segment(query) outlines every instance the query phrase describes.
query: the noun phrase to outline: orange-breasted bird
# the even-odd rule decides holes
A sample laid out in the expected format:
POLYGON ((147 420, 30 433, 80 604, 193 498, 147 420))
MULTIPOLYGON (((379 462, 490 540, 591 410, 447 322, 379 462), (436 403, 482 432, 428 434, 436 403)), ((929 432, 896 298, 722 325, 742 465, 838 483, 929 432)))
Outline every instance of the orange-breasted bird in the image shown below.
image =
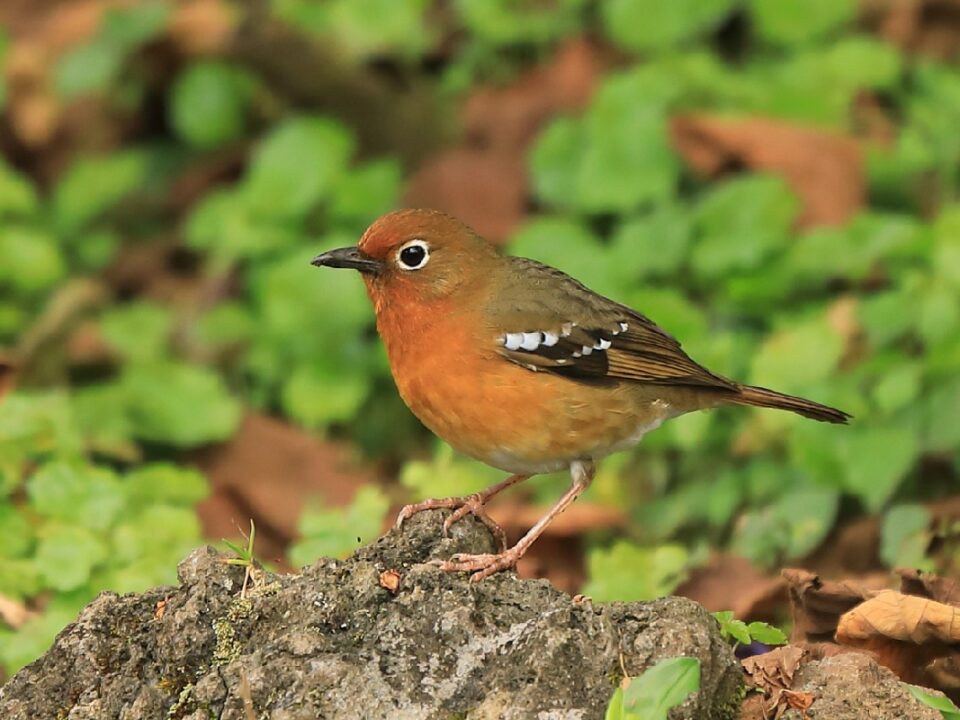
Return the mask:
POLYGON ((729 404, 751 405, 788 410, 818 421, 846 423, 850 415, 813 401, 739 383, 713 373, 690 358, 675 339, 643 314, 591 291, 569 275, 531 259, 507 256, 456 219, 436 211, 416 209, 395 211, 378 219, 365 231, 357 246, 327 251, 313 259, 313 265, 359 270, 375 309, 376 321, 400 395, 419 420, 458 451, 512 474, 507 479, 475 495, 425 501, 403 508, 397 522, 428 508, 453 508, 443 530, 470 512, 486 524, 501 542, 502 551, 495 554, 459 554, 440 564, 445 570, 472 572, 475 581, 514 565, 548 525, 590 485, 599 458, 630 447, 666 420, 693 411, 729 404), (573 485, 513 547, 507 549, 504 531, 484 512, 484 504, 500 491, 533 475, 569 469, 573 485))

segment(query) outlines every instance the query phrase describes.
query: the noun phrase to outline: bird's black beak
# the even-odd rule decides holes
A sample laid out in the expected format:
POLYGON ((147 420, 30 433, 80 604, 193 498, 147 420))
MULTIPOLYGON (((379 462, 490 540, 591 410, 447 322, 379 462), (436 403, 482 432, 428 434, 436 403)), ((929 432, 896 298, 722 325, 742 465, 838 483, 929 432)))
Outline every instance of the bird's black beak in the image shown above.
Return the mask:
POLYGON ((382 268, 382 263, 365 254, 358 247, 345 247, 332 250, 319 254, 312 260, 311 264, 318 267, 323 266, 335 268, 350 268, 366 274, 378 274, 382 268))

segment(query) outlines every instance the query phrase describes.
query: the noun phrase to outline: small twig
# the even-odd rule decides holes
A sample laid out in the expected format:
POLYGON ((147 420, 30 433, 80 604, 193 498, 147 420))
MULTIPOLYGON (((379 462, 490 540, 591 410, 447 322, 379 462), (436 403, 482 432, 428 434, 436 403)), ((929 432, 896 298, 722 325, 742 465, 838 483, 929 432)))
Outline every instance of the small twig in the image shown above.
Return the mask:
POLYGON ((241 670, 238 692, 242 701, 246 720, 256 720, 256 715, 253 703, 250 685, 245 671, 241 670))

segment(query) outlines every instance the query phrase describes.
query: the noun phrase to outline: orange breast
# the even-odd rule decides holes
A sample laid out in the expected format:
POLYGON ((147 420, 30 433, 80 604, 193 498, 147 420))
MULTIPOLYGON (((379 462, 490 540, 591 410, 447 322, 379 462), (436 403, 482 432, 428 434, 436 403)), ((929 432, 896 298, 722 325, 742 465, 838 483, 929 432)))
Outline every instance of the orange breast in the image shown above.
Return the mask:
POLYGON ((483 326, 474 313, 460 311, 396 314, 384 305, 377 317, 399 392, 414 414, 429 428, 456 449, 509 472, 522 473, 548 472, 565 468, 571 460, 605 455, 671 415, 664 403, 633 382, 609 386, 583 384, 545 372, 534 372, 510 362, 497 353, 496 330, 483 326))

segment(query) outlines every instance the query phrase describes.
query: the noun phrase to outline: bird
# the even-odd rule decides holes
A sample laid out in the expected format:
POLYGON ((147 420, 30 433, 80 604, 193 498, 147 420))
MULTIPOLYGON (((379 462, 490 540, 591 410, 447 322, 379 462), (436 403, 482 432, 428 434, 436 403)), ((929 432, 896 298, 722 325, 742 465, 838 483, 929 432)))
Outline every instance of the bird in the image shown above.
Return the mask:
POLYGON ((436 563, 445 571, 470 573, 474 582, 514 566, 554 518, 589 487, 601 457, 636 446, 644 435, 668 420, 686 413, 734 404, 786 410, 817 421, 844 424, 851 415, 816 402, 725 378, 692 360, 675 338, 642 313, 594 292, 568 274, 532 259, 507 255, 456 218, 432 209, 401 209, 374 220, 355 246, 328 250, 312 259, 313 266, 352 269, 361 273, 399 394, 418 420, 457 451, 510 474, 505 480, 473 495, 425 500, 402 508, 396 525, 424 509, 446 508, 453 511, 444 520, 443 532, 470 513, 486 525, 499 543, 499 552, 454 555, 436 563), (510 548, 503 530, 485 511, 486 502, 507 488, 535 475, 567 470, 572 481, 565 494, 510 548))

